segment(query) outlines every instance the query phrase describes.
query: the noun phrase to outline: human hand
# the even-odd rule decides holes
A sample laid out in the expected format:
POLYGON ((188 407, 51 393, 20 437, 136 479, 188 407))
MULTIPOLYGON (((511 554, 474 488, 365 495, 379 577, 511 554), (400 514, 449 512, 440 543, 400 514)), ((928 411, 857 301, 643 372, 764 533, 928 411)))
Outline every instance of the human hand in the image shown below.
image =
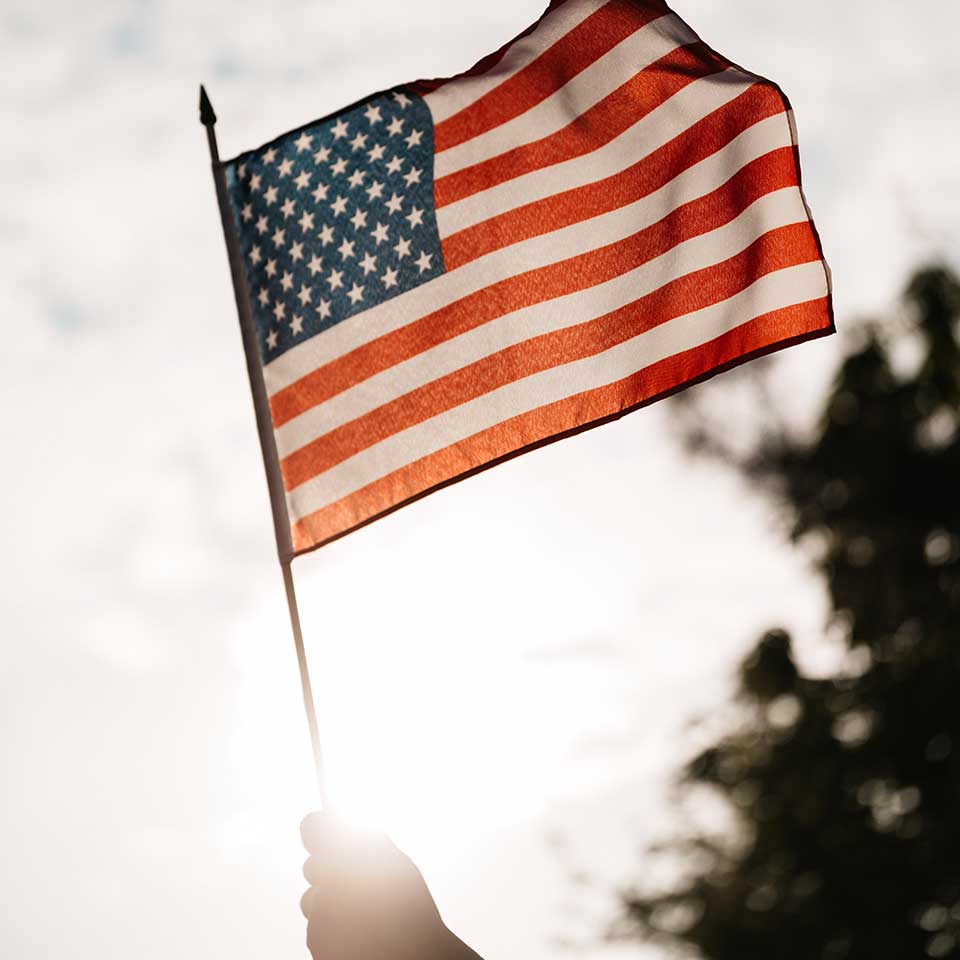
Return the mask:
POLYGON ((300 828, 304 844, 311 856, 304 865, 304 875, 310 886, 301 901, 301 908, 308 921, 307 944, 315 960, 480 960, 477 954, 464 944, 445 926, 419 869, 385 835, 360 831, 328 813, 313 813, 305 818, 300 828))

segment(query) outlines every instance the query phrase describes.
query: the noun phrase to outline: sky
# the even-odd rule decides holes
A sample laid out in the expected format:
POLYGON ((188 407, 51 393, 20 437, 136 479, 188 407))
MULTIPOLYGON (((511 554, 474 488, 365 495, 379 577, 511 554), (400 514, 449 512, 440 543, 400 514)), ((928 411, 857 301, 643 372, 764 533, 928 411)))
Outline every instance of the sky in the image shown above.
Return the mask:
MULTIPOLYGON (((0 773, 0 941, 17 960, 304 957, 298 820, 318 803, 228 271, 195 97, 203 80, 218 112, 221 150, 226 157, 374 91, 416 77, 455 74, 537 18, 541 0, 490 0, 474 9, 434 0, 275 3, 114 0, 92 4, 6 0, 0 13, 0 116, 7 134, 0 156, 0 298, 3 471, 0 477, 0 773)), ((803 555, 787 547, 774 510, 721 468, 685 458, 667 404, 528 455, 425 499, 294 564, 333 794, 348 816, 385 829, 420 863, 449 924, 486 957, 657 957, 651 949, 598 945, 619 887, 645 878, 644 845, 681 823, 669 777, 726 710, 735 663, 767 625, 793 629, 808 670, 828 671, 840 655, 822 636, 826 600, 803 555)), ((839 336, 788 351, 774 370, 777 400, 799 427, 809 424, 850 330, 864 315, 889 312, 911 267, 932 257, 955 261, 960 223, 956 177, 959 7, 933 0, 772 4, 763 0, 677 0, 675 8, 716 50, 782 85, 797 112, 806 190, 834 275, 839 336)), ((697 388, 724 402, 724 378, 697 388)))

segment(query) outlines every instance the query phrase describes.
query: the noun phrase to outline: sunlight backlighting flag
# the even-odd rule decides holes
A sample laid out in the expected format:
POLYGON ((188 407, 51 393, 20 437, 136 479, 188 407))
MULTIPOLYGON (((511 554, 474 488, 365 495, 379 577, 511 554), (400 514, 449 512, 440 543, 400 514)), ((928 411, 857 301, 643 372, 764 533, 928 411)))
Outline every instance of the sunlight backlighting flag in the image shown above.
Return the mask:
POLYGON ((538 445, 615 417, 750 357, 833 331, 829 276, 803 196, 791 108, 779 87, 722 59, 659 0, 556 0, 533 27, 469 71, 450 80, 417 82, 377 94, 225 163, 225 172, 269 405, 294 553, 306 552, 437 488, 538 445))

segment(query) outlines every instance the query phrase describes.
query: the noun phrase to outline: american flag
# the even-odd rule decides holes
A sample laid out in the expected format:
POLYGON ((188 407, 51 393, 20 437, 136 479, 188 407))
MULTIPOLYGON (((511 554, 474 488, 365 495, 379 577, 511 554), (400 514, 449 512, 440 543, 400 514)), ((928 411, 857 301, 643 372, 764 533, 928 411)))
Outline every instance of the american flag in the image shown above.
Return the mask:
POLYGON ((802 192, 792 112, 779 87, 722 59, 659 0, 556 0, 533 27, 461 76, 397 86, 225 163, 284 487, 294 553, 305 552, 450 482, 559 436, 608 420, 750 357, 833 330, 829 276, 802 192))

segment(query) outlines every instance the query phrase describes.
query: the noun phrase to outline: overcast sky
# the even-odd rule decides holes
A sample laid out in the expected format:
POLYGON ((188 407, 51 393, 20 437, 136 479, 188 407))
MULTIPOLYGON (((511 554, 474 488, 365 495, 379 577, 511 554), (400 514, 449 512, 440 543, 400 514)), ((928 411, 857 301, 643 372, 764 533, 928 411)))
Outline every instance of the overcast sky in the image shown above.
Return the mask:
MULTIPOLYGON (((538 17, 542 0, 490 0, 474 7, 434 0, 275 3, 101 0, 94 4, 6 0, 0 13, 0 112, 6 134, 0 156, 0 389, 3 393, 0 722, 0 944, 17 960, 304 957, 298 819, 314 805, 307 738, 223 244, 196 106, 197 82, 209 84, 225 157, 397 81, 460 71, 538 17)), ((334 791, 352 816, 388 828, 422 865, 450 924, 489 959, 559 957, 559 941, 588 944, 610 910, 612 885, 643 874, 640 846, 668 827, 667 777, 691 746, 686 724, 725 703, 735 662, 768 623, 794 628, 810 669, 827 669, 835 652, 817 640, 826 607, 803 557, 785 547, 770 509, 725 472, 682 458, 666 411, 657 407, 517 460, 428 498, 294 564, 334 791)), ((678 0, 675 6, 708 43, 744 66, 781 82, 797 112, 807 193, 834 273, 838 324, 890 306, 913 264, 960 249, 960 191, 957 186, 960 7, 938 0, 813 0, 794 6, 761 0, 678 0)), ((800 421, 811 415, 841 348, 840 337, 792 349, 777 368, 780 399, 800 421)), ((697 389, 722 392, 722 379, 697 389)))

